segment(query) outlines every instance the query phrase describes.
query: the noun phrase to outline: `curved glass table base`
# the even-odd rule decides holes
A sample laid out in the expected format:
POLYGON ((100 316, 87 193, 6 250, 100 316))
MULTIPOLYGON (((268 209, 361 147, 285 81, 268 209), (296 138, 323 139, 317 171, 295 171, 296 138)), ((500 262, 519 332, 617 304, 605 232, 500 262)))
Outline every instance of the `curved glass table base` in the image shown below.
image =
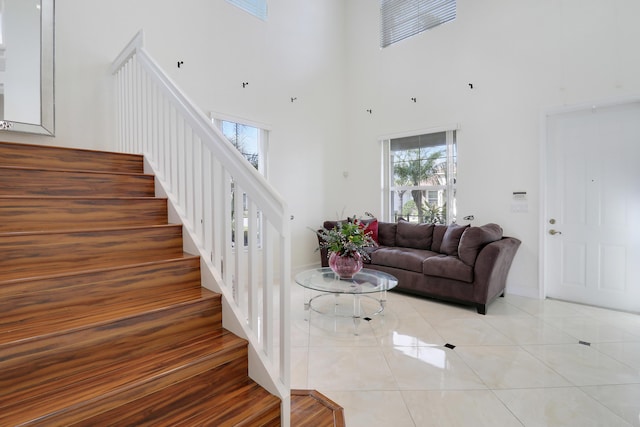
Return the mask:
POLYGON ((387 290, 394 288, 397 284, 397 279, 392 275, 372 269, 363 269, 350 279, 341 279, 329 268, 318 268, 299 273, 295 278, 296 283, 305 288, 305 311, 313 311, 323 315, 352 318, 355 326, 355 335, 358 335, 358 327, 361 319, 370 317, 383 313, 385 307, 387 290), (344 295, 350 295, 354 298, 351 312, 347 314, 339 313, 337 309, 339 298, 344 295), (319 304, 330 297, 334 298, 332 309, 322 309, 319 304), (373 301, 377 304, 374 309, 369 311, 363 310, 362 297, 366 302, 373 301), (323 292, 319 295, 306 297, 306 291, 312 291, 323 292), (371 295, 375 293, 379 294, 377 298, 371 295))
POLYGON ((309 299, 305 304, 305 309, 310 310, 323 315, 330 315, 338 317, 353 318, 365 318, 374 316, 383 312, 385 307, 386 299, 379 299, 369 295, 353 295, 353 313, 340 313, 336 308, 341 304, 336 300, 343 296, 339 294, 334 294, 326 293, 317 295, 309 299), (332 305, 333 309, 314 306, 314 301, 327 299, 332 297, 335 301, 332 305), (376 303, 376 309, 367 311, 363 306, 361 298, 365 298, 376 303))

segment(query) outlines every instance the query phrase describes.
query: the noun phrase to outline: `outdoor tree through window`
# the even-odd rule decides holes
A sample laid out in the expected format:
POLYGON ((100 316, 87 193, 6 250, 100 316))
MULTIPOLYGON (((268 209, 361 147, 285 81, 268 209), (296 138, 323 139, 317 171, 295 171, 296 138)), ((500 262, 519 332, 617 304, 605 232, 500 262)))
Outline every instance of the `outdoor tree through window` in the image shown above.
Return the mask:
POLYGON ((226 121, 221 121, 222 131, 225 136, 241 153, 256 169, 260 170, 259 165, 259 129, 248 125, 226 121))
POLYGON ((456 162, 457 155, 456 151, 455 130, 391 139, 385 141, 389 161, 385 166, 385 174, 388 178, 388 210, 390 218, 396 222, 401 217, 411 222, 444 224, 454 221, 456 212, 455 204, 456 162))

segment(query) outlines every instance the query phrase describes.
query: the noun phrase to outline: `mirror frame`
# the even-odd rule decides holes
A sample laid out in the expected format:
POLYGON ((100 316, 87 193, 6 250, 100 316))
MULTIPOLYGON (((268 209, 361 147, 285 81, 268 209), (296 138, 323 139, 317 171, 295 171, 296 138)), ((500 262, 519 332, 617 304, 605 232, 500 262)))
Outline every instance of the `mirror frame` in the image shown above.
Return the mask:
POLYGON ((54 20, 55 0, 41 0, 41 68, 40 76, 41 80, 40 117, 40 123, 26 123, 11 121, 4 121, 10 124, 10 128, 5 130, 11 132, 20 132, 52 136, 54 136, 55 126, 55 122, 54 73, 54 61, 55 53, 54 30, 54 20))

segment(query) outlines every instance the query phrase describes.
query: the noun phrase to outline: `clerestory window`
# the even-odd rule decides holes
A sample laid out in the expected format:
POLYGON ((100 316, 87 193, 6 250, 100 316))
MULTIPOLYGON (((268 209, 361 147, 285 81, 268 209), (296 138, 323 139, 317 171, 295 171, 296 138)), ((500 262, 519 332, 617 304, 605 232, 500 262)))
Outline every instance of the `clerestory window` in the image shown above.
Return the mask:
POLYGON ((383 48, 399 41, 428 30, 456 18, 456 0, 380 0, 380 17, 381 21, 380 44, 383 48))
POLYGON ((226 0, 230 3, 261 19, 261 20, 266 21, 267 19, 267 0, 226 0))

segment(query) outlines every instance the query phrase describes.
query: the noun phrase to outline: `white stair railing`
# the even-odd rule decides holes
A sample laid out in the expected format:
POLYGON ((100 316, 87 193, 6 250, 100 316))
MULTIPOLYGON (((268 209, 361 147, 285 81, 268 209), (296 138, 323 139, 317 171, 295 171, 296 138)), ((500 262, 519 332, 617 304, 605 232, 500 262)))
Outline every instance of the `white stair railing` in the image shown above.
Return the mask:
POLYGON ((115 78, 119 151, 144 154, 146 162, 156 176, 157 181, 185 229, 185 245, 192 245, 188 252, 197 251, 201 257, 203 285, 223 295, 223 326, 250 341, 249 373, 254 380, 282 399, 282 425, 288 426, 290 398, 289 337, 290 220, 285 202, 269 184, 208 119, 176 86, 144 49, 144 37, 141 30, 113 62, 111 71, 115 78))

